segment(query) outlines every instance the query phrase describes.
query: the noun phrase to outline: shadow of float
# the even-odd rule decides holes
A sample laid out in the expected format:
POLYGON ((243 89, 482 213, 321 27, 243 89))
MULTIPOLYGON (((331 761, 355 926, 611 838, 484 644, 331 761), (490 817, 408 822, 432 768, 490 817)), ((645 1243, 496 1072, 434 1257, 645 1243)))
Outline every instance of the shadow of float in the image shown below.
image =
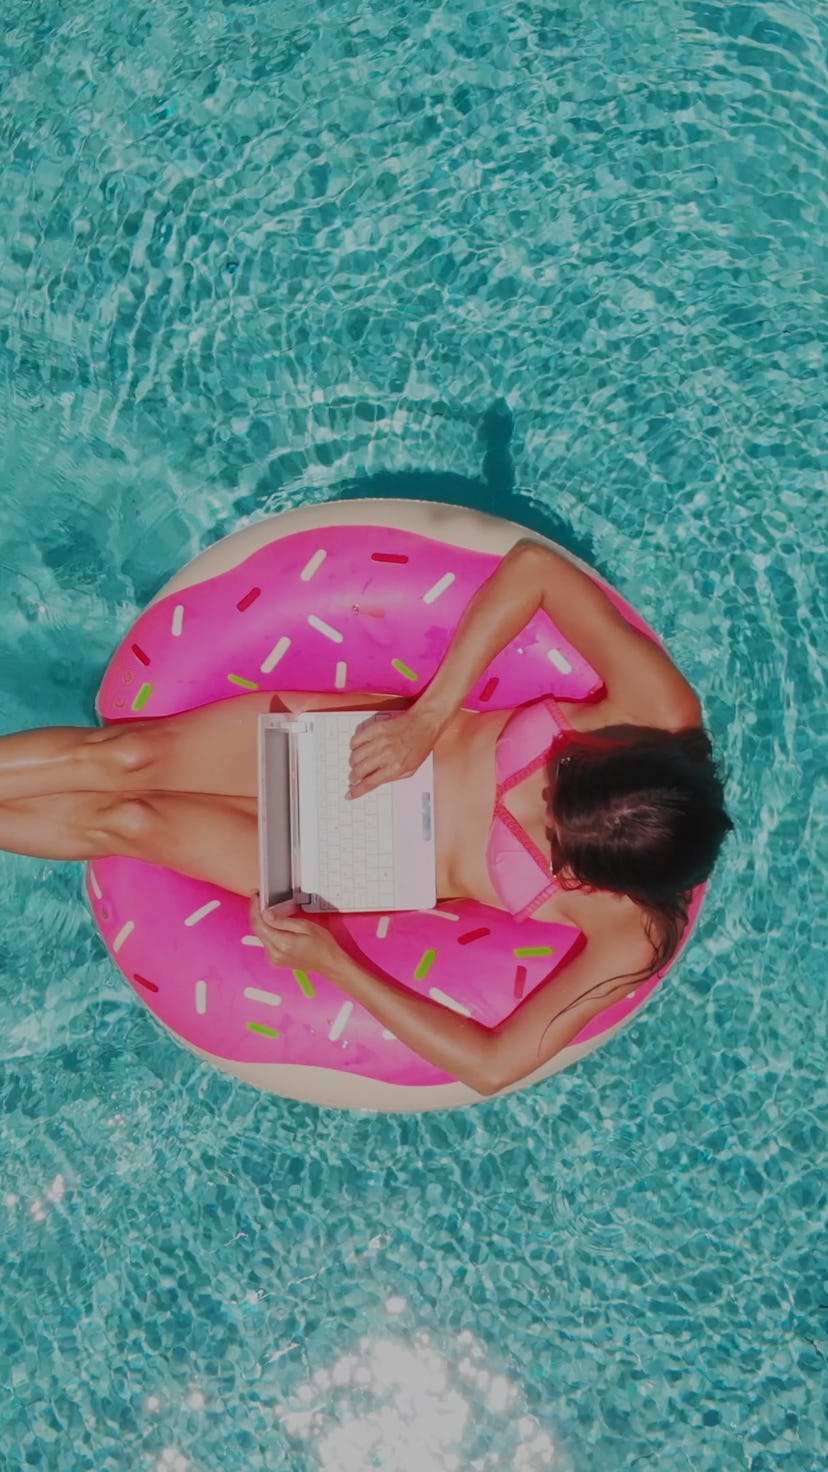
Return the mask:
POLYGON ((414 469, 390 472, 377 472, 346 482, 333 492, 331 499, 341 501, 369 498, 408 500, 449 503, 510 520, 554 541, 592 566, 596 566, 591 540, 577 536, 569 525, 553 508, 540 505, 515 492, 515 470, 511 447, 514 431, 514 418, 505 401, 499 399, 482 416, 476 437, 483 453, 481 477, 469 477, 449 472, 434 472, 414 469))

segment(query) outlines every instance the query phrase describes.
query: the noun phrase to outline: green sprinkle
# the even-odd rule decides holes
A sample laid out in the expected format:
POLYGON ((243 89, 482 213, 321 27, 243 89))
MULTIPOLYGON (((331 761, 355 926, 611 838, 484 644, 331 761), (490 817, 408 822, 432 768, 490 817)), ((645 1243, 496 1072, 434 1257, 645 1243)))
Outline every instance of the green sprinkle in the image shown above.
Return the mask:
POLYGON ((522 958, 544 956, 550 956, 554 954, 554 948, 550 946, 538 946, 536 947, 524 947, 515 949, 514 954, 516 958, 522 958))
POLYGON ((253 691, 260 689, 258 684, 245 678, 235 674, 229 674, 227 677, 229 682, 246 689, 253 691))
POLYGON ((302 970, 295 970, 294 975, 302 991, 306 997, 311 998, 315 997, 315 989, 306 972, 302 970))
POLYGON ((279 1031, 265 1024, 256 1022, 248 1022, 247 1026, 249 1030, 271 1038, 279 1038, 281 1035, 279 1031))
POLYGON ((144 708, 153 694, 154 686, 150 683, 145 683, 140 688, 133 703, 132 710, 139 711, 144 708))
POLYGON ((400 659, 394 659, 392 662, 392 667, 405 678, 413 682, 417 682, 420 676, 400 659))
POLYGON ((437 957, 437 951, 432 949, 426 951, 420 961, 414 973, 415 979, 422 980, 428 973, 432 967, 437 957))

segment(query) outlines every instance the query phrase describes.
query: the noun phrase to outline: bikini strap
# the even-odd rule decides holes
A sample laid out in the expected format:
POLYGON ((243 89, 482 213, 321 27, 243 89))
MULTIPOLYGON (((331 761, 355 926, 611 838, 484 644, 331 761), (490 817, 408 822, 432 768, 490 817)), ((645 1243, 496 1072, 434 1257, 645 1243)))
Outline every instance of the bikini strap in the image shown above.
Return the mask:
POLYGON ((512 715, 498 738, 495 757, 496 767, 497 796, 498 801, 510 790, 525 780, 547 762, 550 751, 560 736, 574 729, 551 696, 529 705, 522 707, 512 715))

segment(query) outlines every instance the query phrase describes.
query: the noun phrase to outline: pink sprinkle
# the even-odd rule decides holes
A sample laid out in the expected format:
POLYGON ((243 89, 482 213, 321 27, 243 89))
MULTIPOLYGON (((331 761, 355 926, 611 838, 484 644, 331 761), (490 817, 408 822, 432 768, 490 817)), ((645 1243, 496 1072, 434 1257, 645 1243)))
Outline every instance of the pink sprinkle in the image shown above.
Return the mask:
POLYGON ((481 701, 487 701, 491 698, 500 682, 498 677, 492 676, 487 682, 481 692, 479 697, 481 701))
POLYGON ((238 611, 243 612, 247 610, 258 598, 261 594, 261 588, 253 587, 236 605, 238 611))
POLYGON ((159 987, 154 983, 150 981, 138 974, 134 974, 134 981, 151 992, 156 993, 159 991, 159 987))
POLYGON ((521 999, 524 993, 524 988, 527 976, 527 968, 521 965, 516 968, 514 987, 514 998, 521 999))
POLYGON ((148 655, 136 644, 132 644, 131 649, 138 660, 145 666, 149 666, 151 661, 148 655))
POLYGON ((473 942, 490 934, 490 928, 482 927, 464 934, 457 937, 458 944, 465 945, 473 942))
POLYGON ((371 553, 371 560, 388 563, 399 564, 406 564, 409 560, 408 555, 385 553, 371 553))

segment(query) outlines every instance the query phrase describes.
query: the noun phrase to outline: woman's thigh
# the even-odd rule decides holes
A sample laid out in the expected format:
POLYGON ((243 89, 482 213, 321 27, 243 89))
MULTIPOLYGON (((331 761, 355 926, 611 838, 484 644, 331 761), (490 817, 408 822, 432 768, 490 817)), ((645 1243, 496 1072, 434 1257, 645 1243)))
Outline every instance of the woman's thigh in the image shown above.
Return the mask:
MULTIPOLYGON (((254 799, 258 789, 258 717, 271 711, 299 712, 310 709, 374 708, 410 702, 358 693, 328 695, 297 692, 263 692, 230 698, 170 717, 112 725, 90 735, 90 741, 98 748, 101 759, 117 769, 116 788, 122 791, 149 791, 213 794, 254 799)), ((106 791, 112 786, 110 777, 99 785, 106 791)))
POLYGON ((259 856, 257 806, 255 799, 209 795, 152 792, 127 796, 105 821, 99 842, 103 853, 116 853, 158 865, 248 896, 259 888, 259 856))
POLYGON ((50 795, 0 804, 0 849, 47 859, 88 861, 109 856, 136 858, 249 896, 258 886, 258 832, 256 799, 158 792, 134 793, 108 793, 82 791, 50 795))

